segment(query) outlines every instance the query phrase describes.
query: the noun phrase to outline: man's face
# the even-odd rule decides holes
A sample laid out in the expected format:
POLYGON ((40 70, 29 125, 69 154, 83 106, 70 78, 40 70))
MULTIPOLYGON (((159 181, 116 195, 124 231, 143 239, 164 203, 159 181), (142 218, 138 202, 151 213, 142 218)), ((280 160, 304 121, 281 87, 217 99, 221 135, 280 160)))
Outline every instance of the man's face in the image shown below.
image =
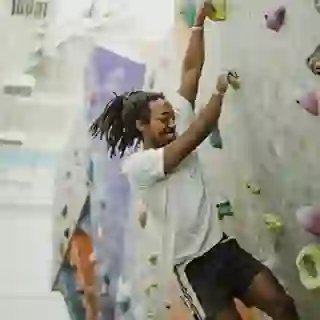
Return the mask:
POLYGON ((170 103, 162 99, 157 99, 159 100, 149 102, 150 114, 150 120, 148 124, 139 125, 139 129, 143 135, 145 140, 152 144, 152 147, 157 148, 165 146, 171 142, 176 139, 176 131, 175 122, 174 111, 170 103))

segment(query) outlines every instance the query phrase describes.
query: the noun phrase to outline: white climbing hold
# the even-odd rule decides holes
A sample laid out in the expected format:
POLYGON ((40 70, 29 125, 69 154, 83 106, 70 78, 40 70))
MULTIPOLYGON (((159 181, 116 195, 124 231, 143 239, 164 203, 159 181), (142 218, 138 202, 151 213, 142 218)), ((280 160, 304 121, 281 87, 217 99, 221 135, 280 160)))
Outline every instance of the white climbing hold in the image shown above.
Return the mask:
POLYGON ((301 250, 297 257, 296 261, 296 265, 298 269, 301 282, 307 290, 312 290, 320 288, 320 244, 309 244, 301 250))
POLYGON ((240 88, 241 86, 240 79, 239 75, 234 71, 229 71, 227 77, 229 83, 231 87, 235 90, 241 89, 240 88))
POLYGON ((98 239, 99 237, 100 239, 103 238, 103 230, 101 226, 102 225, 98 225, 97 232, 98 239))

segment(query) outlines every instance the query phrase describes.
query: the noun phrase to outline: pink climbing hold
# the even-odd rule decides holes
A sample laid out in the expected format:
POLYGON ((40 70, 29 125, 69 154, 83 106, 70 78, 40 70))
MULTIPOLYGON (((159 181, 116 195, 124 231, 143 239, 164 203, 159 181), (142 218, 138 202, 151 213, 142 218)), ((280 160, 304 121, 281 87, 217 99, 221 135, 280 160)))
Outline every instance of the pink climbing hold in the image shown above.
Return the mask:
POLYGON ((319 115, 320 103, 320 93, 315 90, 310 92, 309 92, 305 95, 296 101, 298 102, 303 108, 311 114, 315 116, 317 116, 319 115))
POLYGON ((286 12, 286 8, 283 6, 281 6, 274 10, 271 10, 265 14, 266 25, 268 29, 278 32, 279 32, 285 21, 286 12))
POLYGON ((320 207, 304 206, 306 207, 302 207, 297 210, 296 215, 298 221, 306 231, 314 235, 319 236, 320 236, 320 207))

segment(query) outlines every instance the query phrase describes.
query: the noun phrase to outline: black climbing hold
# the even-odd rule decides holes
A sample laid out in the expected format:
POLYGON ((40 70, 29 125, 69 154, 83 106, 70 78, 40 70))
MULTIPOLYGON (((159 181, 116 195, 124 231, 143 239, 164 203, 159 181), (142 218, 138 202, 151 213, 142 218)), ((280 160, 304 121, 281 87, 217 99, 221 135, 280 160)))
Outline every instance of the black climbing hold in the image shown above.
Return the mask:
POLYGON ((64 236, 65 238, 69 238, 70 232, 69 228, 68 228, 64 230, 64 236))
POLYGON ((103 279, 105 283, 105 284, 109 286, 111 282, 109 275, 106 273, 103 278, 103 279))
POLYGON ((68 213, 68 209, 67 205, 65 206, 64 207, 61 212, 62 217, 66 218, 64 217, 66 217, 68 213))
POLYGON ((71 177, 71 172, 69 171, 67 171, 65 175, 66 179, 70 179, 71 177))
POLYGON ((100 205, 102 210, 105 210, 106 209, 106 205, 107 206, 105 201, 100 201, 100 205))
POLYGON ((119 307, 122 313, 127 313, 129 311, 131 304, 131 302, 129 298, 125 299, 124 301, 118 302, 119 307))
POLYGON ((84 295, 84 290, 82 289, 77 289, 76 292, 78 295, 84 295))

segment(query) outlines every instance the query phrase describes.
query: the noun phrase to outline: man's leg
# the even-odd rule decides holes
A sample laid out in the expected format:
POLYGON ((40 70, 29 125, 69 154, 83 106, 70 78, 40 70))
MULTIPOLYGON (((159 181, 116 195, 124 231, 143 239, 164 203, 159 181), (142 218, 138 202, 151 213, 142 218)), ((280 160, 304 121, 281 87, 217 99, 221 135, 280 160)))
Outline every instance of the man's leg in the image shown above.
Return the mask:
POLYGON ((267 314, 274 320, 298 320, 300 319, 295 306, 293 299, 288 295, 272 273, 269 269, 265 268, 255 276, 250 286, 247 291, 244 295, 242 299, 247 305, 254 306, 263 311, 267 314))
POLYGON ((249 307, 253 306, 261 310, 270 316, 274 320, 298 320, 300 319, 296 310, 293 300, 285 291, 270 270, 250 254, 240 247, 237 242, 233 240, 229 242, 229 249, 230 253, 233 257, 234 261, 233 271, 237 276, 232 280, 234 281, 233 290, 234 296, 238 298, 249 307))

